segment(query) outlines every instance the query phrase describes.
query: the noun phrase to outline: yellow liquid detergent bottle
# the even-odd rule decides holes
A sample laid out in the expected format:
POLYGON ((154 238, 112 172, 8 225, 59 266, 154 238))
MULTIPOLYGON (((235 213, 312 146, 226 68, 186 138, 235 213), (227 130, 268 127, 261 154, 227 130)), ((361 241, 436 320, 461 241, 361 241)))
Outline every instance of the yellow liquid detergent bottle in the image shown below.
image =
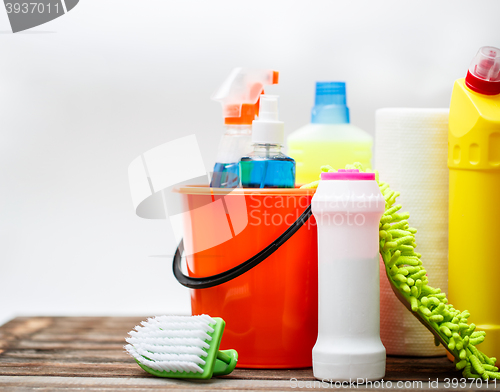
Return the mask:
POLYGON ((487 338, 480 348, 486 355, 500 358, 500 254, 498 247, 500 240, 500 49, 492 47, 482 47, 471 64, 466 78, 457 80, 454 85, 450 106, 449 121, 449 145, 448 150, 449 188, 449 300, 457 309, 468 310, 471 314, 470 321, 476 325, 477 329, 486 331, 487 338))
POLYGON ((354 162, 360 162, 367 168, 371 168, 373 139, 371 135, 350 123, 349 110, 346 104, 346 90, 344 82, 316 82, 316 90, 315 105, 312 110, 311 123, 293 132, 287 139, 288 153, 296 162, 296 184, 301 185, 319 180, 320 167, 327 164, 335 168, 342 168, 354 162))

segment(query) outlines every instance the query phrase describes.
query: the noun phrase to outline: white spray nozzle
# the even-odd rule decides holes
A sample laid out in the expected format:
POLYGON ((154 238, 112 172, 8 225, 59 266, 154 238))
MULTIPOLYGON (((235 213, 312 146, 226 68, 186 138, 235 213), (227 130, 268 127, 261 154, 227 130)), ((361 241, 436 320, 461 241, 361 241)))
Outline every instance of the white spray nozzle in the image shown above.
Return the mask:
POLYGON ((278 96, 265 95, 261 95, 259 114, 259 121, 278 121, 279 114, 278 103, 278 96))
POLYGON ((260 95, 260 111, 258 120, 254 120, 252 124, 252 142, 262 144, 278 144, 283 145, 284 139, 284 123, 279 120, 278 96, 268 95, 260 95))

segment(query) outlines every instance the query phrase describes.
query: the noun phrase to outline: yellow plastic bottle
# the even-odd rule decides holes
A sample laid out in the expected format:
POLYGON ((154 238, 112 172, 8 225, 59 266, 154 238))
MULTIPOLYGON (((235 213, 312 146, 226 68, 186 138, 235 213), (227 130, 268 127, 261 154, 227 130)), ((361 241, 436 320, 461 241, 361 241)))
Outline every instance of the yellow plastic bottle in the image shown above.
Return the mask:
POLYGON ((371 167, 373 140, 372 136, 365 131, 351 124, 349 118, 349 110, 346 104, 346 91, 344 82, 316 82, 316 90, 315 105, 312 110, 312 118, 310 123, 292 133, 287 139, 288 153, 296 162, 296 185, 303 185, 319 179, 320 167, 327 164, 335 168, 342 168, 354 162, 361 162, 366 168, 371 167))
POLYGON ((479 50, 470 67, 466 78, 457 80, 454 86, 450 105, 449 124, 449 152, 448 156, 449 182, 449 299, 456 309, 467 310, 471 313, 470 321, 476 325, 477 329, 487 331, 487 336, 479 349, 489 356, 500 358, 500 253, 499 249, 500 239, 500 48, 484 47, 479 50))

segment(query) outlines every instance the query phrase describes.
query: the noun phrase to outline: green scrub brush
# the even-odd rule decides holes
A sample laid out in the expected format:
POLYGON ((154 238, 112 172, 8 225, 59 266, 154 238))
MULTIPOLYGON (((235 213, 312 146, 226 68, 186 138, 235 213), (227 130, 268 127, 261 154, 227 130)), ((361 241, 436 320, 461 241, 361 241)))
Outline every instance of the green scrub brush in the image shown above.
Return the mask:
MULTIPOLYGON (((401 205, 395 205, 396 198, 401 194, 390 189, 389 185, 379 180, 379 174, 375 171, 377 182, 386 202, 385 211, 379 225, 380 253, 384 262, 386 273, 392 289, 398 298, 427 329, 434 334, 436 345, 440 343, 453 355, 456 368, 462 371, 463 376, 467 378, 500 379, 500 374, 495 364, 497 358, 490 358, 476 348, 485 338, 486 333, 482 331, 475 331, 475 324, 468 324, 469 312, 456 310, 448 301, 445 294, 438 288, 433 288, 428 285, 427 273, 422 264, 420 253, 415 252, 416 245, 415 238, 416 229, 409 227, 408 221, 409 213, 400 213, 401 205)), ((347 165, 345 169, 357 169, 364 172, 362 164, 356 163, 352 165, 347 165)), ((304 188, 316 188, 319 181, 304 186, 304 188)), ((329 166, 322 166, 321 171, 336 171, 329 166)))
POLYGON ((130 337, 125 339, 129 344, 125 346, 126 351, 133 357, 143 370, 158 377, 207 379, 216 376, 230 374, 237 364, 238 355, 235 350, 228 350, 218 351, 225 324, 224 320, 220 318, 212 318, 206 314, 200 316, 162 316, 151 318, 143 322, 133 330, 129 332, 130 337))

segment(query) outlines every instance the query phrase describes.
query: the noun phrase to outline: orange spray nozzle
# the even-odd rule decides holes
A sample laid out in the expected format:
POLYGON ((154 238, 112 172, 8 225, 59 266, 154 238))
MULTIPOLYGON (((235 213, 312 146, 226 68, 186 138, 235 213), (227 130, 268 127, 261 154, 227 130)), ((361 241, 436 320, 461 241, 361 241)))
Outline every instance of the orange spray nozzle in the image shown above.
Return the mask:
POLYGON ((279 72, 271 70, 259 70, 240 68, 235 68, 215 93, 213 94, 212 99, 221 102, 223 109, 223 115, 225 119, 225 124, 252 124, 252 122, 259 111, 259 97, 264 91, 264 85, 278 84, 279 72))

